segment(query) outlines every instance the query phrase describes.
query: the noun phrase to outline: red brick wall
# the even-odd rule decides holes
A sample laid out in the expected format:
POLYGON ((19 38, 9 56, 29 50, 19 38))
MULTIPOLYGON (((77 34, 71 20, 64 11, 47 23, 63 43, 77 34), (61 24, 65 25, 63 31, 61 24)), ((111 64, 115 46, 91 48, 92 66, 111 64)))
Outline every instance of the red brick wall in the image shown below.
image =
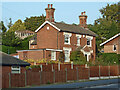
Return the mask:
MULTIPOLYGON (((11 74, 11 78, 12 76, 11 81, 12 81, 11 86, 13 87, 17 87, 17 86, 21 87, 19 86, 23 87, 24 86, 23 81, 24 83, 24 72, 26 71, 25 67, 21 67, 21 73, 19 74, 11 74)), ((2 88, 9 88, 9 73, 11 73, 11 66, 2 66, 2 88)))
POLYGON ((22 60, 29 59, 35 60, 34 61, 43 59, 43 50, 38 50, 40 51, 28 51, 26 52, 25 50, 26 56, 25 58, 24 54, 24 50, 23 52, 18 52, 19 58, 20 59, 22 60))
POLYGON ((120 40, 120 36, 110 41, 104 45, 104 53, 120 53, 119 47, 120 49, 120 43, 118 41, 120 40), (116 45, 117 46, 117 50, 115 51, 113 51, 113 45, 116 45))
POLYGON ((42 29, 37 32, 37 44, 38 48, 44 48, 57 49, 57 34, 58 30, 57 30, 48 24, 46 24, 43 28, 40 28, 42 29), (47 27, 49 27, 49 30, 47 30, 47 27))

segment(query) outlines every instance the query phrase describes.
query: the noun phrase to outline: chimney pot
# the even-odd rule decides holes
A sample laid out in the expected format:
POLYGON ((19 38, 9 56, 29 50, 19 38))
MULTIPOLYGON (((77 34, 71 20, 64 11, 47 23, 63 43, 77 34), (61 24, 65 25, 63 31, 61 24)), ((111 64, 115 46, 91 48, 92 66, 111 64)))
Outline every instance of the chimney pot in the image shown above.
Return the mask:
POLYGON ((50 5, 51 4, 48 4, 48 9, 50 5))
POLYGON ((51 4, 51 9, 53 5, 54 4, 51 4))
POLYGON ((84 16, 86 12, 84 10, 83 14, 84 12, 84 16))
POLYGON ((83 15, 83 12, 81 12, 81 15, 83 15))

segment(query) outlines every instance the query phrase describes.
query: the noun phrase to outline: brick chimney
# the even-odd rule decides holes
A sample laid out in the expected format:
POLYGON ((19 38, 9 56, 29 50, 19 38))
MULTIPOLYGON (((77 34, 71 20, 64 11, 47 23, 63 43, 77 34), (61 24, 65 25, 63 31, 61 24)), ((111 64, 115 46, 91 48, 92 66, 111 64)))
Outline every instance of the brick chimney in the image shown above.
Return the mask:
POLYGON ((80 13, 82 14, 79 16, 79 18, 80 24, 79 22, 80 27, 88 28, 87 27, 87 23, 86 25, 87 21, 87 15, 85 15, 85 11, 80 13))
POLYGON ((48 7, 44 10, 46 10, 46 19, 45 20, 47 21, 54 22, 54 14, 55 8, 51 7, 54 5, 52 4, 48 4, 48 7))

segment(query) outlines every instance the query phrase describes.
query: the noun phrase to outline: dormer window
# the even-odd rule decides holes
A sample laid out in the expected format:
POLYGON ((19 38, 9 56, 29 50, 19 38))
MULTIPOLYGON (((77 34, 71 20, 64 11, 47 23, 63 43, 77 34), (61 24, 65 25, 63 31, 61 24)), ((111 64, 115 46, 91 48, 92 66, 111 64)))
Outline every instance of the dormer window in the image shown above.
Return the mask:
POLYGON ((113 45, 113 51, 116 51, 116 45, 113 45))

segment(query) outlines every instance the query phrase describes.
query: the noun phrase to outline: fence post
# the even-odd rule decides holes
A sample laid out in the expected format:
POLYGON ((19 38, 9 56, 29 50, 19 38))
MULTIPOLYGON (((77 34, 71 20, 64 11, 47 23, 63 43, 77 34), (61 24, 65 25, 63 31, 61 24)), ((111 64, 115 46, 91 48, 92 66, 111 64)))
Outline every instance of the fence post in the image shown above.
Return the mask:
POLYGON ((117 65, 118 69, 118 79, 119 77, 119 65, 117 65))
POLYGON ((25 86, 27 86, 27 82, 26 71, 25 72, 25 86))
POLYGON ((76 67, 76 69, 77 73, 76 71, 77 77, 77 81, 78 79, 78 67, 76 67))
POLYGON ((67 81, 67 68, 65 68, 66 74, 66 83, 67 81))
POLYGON ((38 71, 40 72, 40 85, 42 82, 42 71, 38 71))
POLYGON ((40 65, 41 71, 42 72, 43 71, 42 68, 42 64, 40 65))
POLYGON ((53 81, 55 84, 55 70, 53 70, 53 81))
POLYGON ((90 79, 90 65, 88 68, 88 79, 90 79))
POLYGON ((58 62, 58 71, 60 71, 60 62, 58 62))
POLYGON ((73 62, 71 62, 71 69, 73 69, 73 62))
POLYGON ((11 88, 11 73, 9 73, 9 88, 11 88))
POLYGON ((99 66, 99 80, 100 78, 100 64, 99 66))
POLYGON ((53 67, 53 63, 52 66, 52 73, 54 71, 53 67))
POLYGON ((109 74, 109 80, 110 78, 110 65, 108 66, 109 72, 108 71, 109 74))

